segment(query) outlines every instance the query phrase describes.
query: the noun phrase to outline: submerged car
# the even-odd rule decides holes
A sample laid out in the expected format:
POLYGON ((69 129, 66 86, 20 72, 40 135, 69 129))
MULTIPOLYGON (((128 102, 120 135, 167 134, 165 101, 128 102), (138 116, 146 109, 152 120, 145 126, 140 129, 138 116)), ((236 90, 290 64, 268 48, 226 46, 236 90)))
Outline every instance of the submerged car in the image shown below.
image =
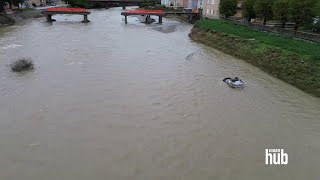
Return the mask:
POLYGON ((240 79, 237 77, 233 78, 235 79, 231 78, 228 78, 230 77, 224 79, 222 80, 230 86, 230 87, 235 88, 243 88, 244 86, 244 82, 240 79))

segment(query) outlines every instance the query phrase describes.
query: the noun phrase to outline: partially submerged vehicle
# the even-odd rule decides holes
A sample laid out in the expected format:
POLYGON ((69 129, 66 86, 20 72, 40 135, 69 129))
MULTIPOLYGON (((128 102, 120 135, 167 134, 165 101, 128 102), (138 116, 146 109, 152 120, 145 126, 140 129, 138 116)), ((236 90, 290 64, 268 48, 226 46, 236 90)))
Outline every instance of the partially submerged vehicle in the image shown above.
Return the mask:
POLYGON ((237 77, 233 78, 235 79, 229 77, 222 80, 226 83, 231 87, 234 88, 243 88, 244 86, 244 82, 240 79, 237 77))
POLYGON ((156 19, 151 18, 151 16, 149 15, 142 15, 138 16, 138 17, 140 21, 140 22, 144 23, 149 24, 156 21, 154 20, 156 19))

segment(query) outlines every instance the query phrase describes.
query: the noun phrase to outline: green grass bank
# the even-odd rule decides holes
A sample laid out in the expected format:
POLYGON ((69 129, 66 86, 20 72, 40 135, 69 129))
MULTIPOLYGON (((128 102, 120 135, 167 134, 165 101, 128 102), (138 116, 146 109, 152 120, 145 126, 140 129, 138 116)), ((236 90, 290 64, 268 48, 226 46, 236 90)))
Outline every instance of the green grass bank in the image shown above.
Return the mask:
POLYGON ((258 67, 264 71, 279 78, 280 79, 299 88, 304 91, 320 98, 320 43, 314 43, 265 32, 260 31, 241 25, 237 25, 231 22, 223 20, 198 20, 189 34, 190 38, 194 40, 244 60, 258 67))

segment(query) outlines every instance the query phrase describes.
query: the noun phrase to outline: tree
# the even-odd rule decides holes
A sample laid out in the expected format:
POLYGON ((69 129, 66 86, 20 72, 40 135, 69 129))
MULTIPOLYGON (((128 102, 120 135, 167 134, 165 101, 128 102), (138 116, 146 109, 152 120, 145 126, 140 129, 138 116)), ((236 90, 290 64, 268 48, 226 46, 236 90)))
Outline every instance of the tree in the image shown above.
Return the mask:
POLYGON ((315 15, 320 17, 320 1, 316 2, 316 4, 313 9, 313 12, 315 15))
POLYGON ((13 0, 11 1, 13 5, 18 7, 19 10, 20 8, 20 4, 23 4, 24 2, 24 0, 13 0))
POLYGON ((300 26, 307 25, 312 23, 312 19, 314 16, 313 7, 314 9, 317 0, 291 0, 290 3, 290 14, 291 18, 290 18, 295 24, 295 25, 294 29, 297 30, 300 26))
POLYGON ((67 0, 65 1, 73 7, 88 8, 90 7, 90 3, 89 0, 67 0))
POLYGON ((227 19, 230 16, 234 16, 232 15, 236 14, 237 6, 237 0, 220 0, 219 6, 219 10, 221 14, 223 14, 227 19))
POLYGON ((289 19, 290 14, 289 13, 289 0, 276 0, 273 5, 273 8, 272 8, 274 16, 275 19, 280 21, 281 23, 281 27, 284 28, 286 23, 289 19))
POLYGON ((11 10, 12 8, 12 6, 13 0, 4 0, 9 4, 10 8, 11 10))
POLYGON ((6 3, 4 0, 0 0, 0 14, 3 13, 5 13, 5 11, 4 7, 6 3))
POLYGON ((243 5, 243 12, 244 18, 245 16, 248 20, 248 22, 251 22, 251 19, 256 17, 253 6, 254 6, 255 2, 255 0, 244 0, 243 5))
POLYGON ((273 0, 256 0, 255 4, 254 5, 254 11, 257 16, 258 17, 262 19, 263 19, 263 25, 266 25, 266 22, 272 18, 273 16, 272 10, 273 0))
POLYGON ((152 4, 150 0, 143 0, 143 1, 139 3, 139 7, 142 8, 144 8, 152 6, 152 4))

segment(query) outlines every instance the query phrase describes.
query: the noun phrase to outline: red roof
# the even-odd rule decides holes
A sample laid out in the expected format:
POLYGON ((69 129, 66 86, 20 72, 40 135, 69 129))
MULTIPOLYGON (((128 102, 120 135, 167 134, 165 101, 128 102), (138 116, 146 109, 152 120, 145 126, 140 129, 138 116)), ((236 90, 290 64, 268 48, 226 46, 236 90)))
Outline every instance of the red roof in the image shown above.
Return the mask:
POLYGON ((65 11, 70 12, 87 12, 86 9, 82 8, 67 8, 61 7, 63 8, 48 8, 47 11, 62 11, 67 12, 65 11))

